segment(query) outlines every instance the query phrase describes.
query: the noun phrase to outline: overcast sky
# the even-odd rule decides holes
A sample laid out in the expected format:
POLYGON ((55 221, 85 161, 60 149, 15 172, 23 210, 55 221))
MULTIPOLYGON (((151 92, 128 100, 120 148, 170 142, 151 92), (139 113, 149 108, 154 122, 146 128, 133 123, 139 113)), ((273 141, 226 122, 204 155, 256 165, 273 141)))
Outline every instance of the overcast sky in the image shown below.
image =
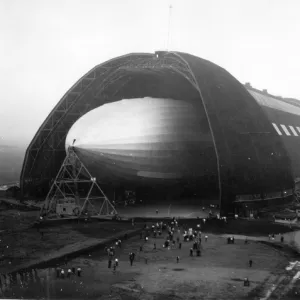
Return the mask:
POLYGON ((0 135, 7 143, 16 141, 28 144, 46 117, 68 89, 85 73, 98 64, 114 57, 132 52, 152 52, 166 48, 168 25, 169 5, 173 4, 171 23, 171 32, 169 50, 182 51, 207 59, 225 68, 242 83, 250 81, 253 87, 261 89, 266 88, 269 92, 286 97, 300 98, 299 72, 300 68, 300 23, 299 19, 300 1, 294 0, 150 0, 0 0, 0 84, 1 88, 0 101, 0 135))

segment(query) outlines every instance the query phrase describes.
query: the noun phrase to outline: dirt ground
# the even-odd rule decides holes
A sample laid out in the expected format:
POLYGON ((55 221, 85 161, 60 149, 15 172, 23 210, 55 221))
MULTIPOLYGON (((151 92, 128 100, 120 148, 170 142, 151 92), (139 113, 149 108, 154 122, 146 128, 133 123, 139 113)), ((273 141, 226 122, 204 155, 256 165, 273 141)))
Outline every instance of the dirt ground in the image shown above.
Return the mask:
MULTIPOLYGON (((138 237, 133 238, 123 244, 122 249, 117 249, 117 256, 119 260, 119 266, 115 273, 107 267, 108 261, 102 250, 91 253, 72 260, 62 267, 66 269, 74 266, 83 268, 83 274, 81 278, 64 279, 56 278, 55 265, 51 268, 39 270, 38 280, 34 281, 27 279, 26 286, 15 285, 6 296, 31 298, 46 297, 50 299, 65 298, 84 299, 163 299, 258 299, 265 296, 272 285, 282 278, 282 280, 276 291, 269 299, 281 299, 276 296, 288 293, 291 300, 300 290, 300 286, 297 281, 290 291, 285 290, 295 273, 287 273, 285 267, 295 259, 293 253, 279 247, 274 247, 255 241, 250 241, 246 245, 243 240, 236 239, 235 245, 228 245, 225 237, 217 233, 244 233, 248 235, 257 234, 261 236, 271 233, 288 232, 290 228, 277 224, 271 224, 264 221, 228 220, 227 224, 210 221, 202 225, 203 235, 208 234, 208 239, 207 243, 202 238, 202 257, 189 257, 190 242, 182 242, 182 249, 166 249, 162 246, 166 236, 165 232, 162 237, 154 239, 152 236, 146 243, 138 237), (137 254, 136 260, 131 268, 127 255, 133 251, 137 254), (250 281, 250 287, 243 287, 243 280, 247 276, 250 281), (252 269, 248 265, 249 258, 253 260, 252 269), (143 244, 143 252, 139 251, 139 246, 143 244), (180 262, 176 263, 176 256, 180 256, 180 262), (155 242, 157 249, 152 249, 155 242)), ((18 265, 46 255, 79 241, 86 241, 92 238, 105 238, 120 231, 132 229, 131 223, 114 223, 62 224, 56 227, 50 227, 42 229, 43 237, 37 229, 29 228, 32 223, 37 217, 39 212, 19 212, 14 209, 0 213, 0 221, 5 229, 12 229, 11 233, 0 233, 1 260, 0 273, 7 273, 18 265)), ((180 224, 186 227, 195 227, 199 220, 181 220, 180 224)), ((179 238, 182 240, 182 230, 179 238)))
MULTIPOLYGON (((163 239, 157 239, 151 238, 144 246, 144 251, 139 254, 138 247, 141 241, 135 240, 131 245, 127 245, 124 253, 120 253, 120 267, 118 271, 122 277, 125 272, 129 278, 134 276, 134 281, 128 281, 115 285, 113 289, 116 292, 125 293, 126 289, 131 288, 137 289, 136 293, 147 294, 149 299, 242 299, 246 297, 251 290, 263 284, 268 277, 277 274, 284 273, 284 269, 288 264, 290 257, 282 252, 259 243, 251 242, 245 245, 243 241, 236 241, 234 245, 228 245, 225 239, 215 235, 209 235, 207 243, 202 241, 203 249, 201 257, 189 257, 189 250, 192 246, 191 243, 183 243, 183 249, 166 249, 162 247, 163 239), (128 252, 133 250, 138 253, 137 261, 133 267, 129 267, 128 258, 128 252), (250 287, 243 287, 243 278, 248 277, 251 283, 250 287), (253 259, 253 265, 251 269, 248 264, 249 259, 253 259), (177 256, 181 257, 179 263, 175 262, 177 256), (152 249, 155 242, 157 246, 157 250, 152 249), (145 258, 149 260, 145 264, 145 258)), ((99 266, 96 277, 102 278, 107 262, 102 261, 99 266)), ((116 276, 111 273, 111 277, 116 276)))
POLYGON ((101 223, 96 222, 85 224, 79 223, 63 224, 56 226, 43 228, 39 231, 35 228, 30 227, 37 218, 37 212, 20 212, 16 210, 1 212, 0 219, 4 225, 3 229, 11 229, 10 233, 4 232, 0 232, 0 273, 7 273, 14 269, 20 265, 43 257, 68 245, 79 242, 84 242, 92 238, 104 239, 112 235, 125 230, 132 229, 131 223, 114 223, 113 225, 105 222, 101 223))
MULTIPOLYGON (((202 257, 189 257, 189 250, 192 242, 182 242, 182 249, 178 249, 178 244, 173 250, 162 247, 167 233, 164 233, 161 238, 150 237, 148 241, 136 237, 124 242, 121 249, 117 248, 116 256, 119 260, 119 265, 116 272, 108 268, 108 260, 102 249, 79 257, 60 266, 66 270, 73 267, 81 267, 83 272, 81 278, 74 275, 69 278, 57 278, 55 268, 50 268, 37 271, 38 275, 34 281, 27 279, 27 283, 22 286, 15 285, 11 293, 4 296, 25 297, 47 297, 47 299, 112 299, 117 300, 143 299, 147 300, 180 299, 259 299, 265 296, 270 288, 280 278, 284 278, 283 283, 287 284, 290 280, 285 269, 294 258, 292 254, 252 240, 246 245, 243 240, 236 240, 234 244, 227 244, 226 238, 207 233, 208 237, 207 243, 202 238, 202 257), (136 253, 136 260, 131 267, 127 256, 132 251, 136 253), (244 287, 243 280, 246 276, 250 281, 250 287, 244 287), (249 259, 254 260, 251 269, 248 264, 249 259), (180 258, 179 263, 175 262, 178 255, 180 258), (154 251, 154 242, 158 248, 154 251), (143 251, 138 251, 142 244, 143 251)), ((284 297, 271 299, 290 299, 284 297)), ((283 284, 279 294, 284 290, 283 284)), ((179 237, 182 239, 182 232, 179 237)))
POLYGON ((39 211, 21 211, 14 209, 2 209, 4 210, 0 210, 0 234, 2 230, 7 230, 18 231, 23 230, 29 227, 34 221, 38 219, 39 213, 39 211))

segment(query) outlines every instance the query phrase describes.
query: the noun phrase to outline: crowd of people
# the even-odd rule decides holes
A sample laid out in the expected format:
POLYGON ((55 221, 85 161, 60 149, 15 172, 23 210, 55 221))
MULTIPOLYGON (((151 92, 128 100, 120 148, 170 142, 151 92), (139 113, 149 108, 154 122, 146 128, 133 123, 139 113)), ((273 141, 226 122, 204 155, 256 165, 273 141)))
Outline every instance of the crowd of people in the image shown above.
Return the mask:
MULTIPOLYGON (((202 238, 206 243, 208 240, 208 235, 203 235, 200 228, 208 221, 205 219, 199 220, 199 222, 195 228, 190 228, 186 225, 180 225, 178 220, 175 216, 168 222, 157 222, 149 226, 145 224, 143 229, 140 233, 140 237, 141 243, 138 250, 129 253, 129 262, 130 266, 133 266, 137 254, 141 255, 144 250, 145 245, 149 242, 149 238, 153 238, 154 240, 153 246, 152 250, 157 250, 157 247, 158 239, 165 235, 164 241, 162 245, 162 248, 170 250, 173 249, 182 249, 182 242, 193 242, 193 246, 189 250, 189 256, 201 256, 202 246, 202 238)), ((122 240, 117 240, 114 245, 104 248, 107 254, 108 262, 108 268, 111 269, 111 267, 115 273, 119 265, 119 261, 117 257, 116 251, 116 247, 121 248, 122 240)), ((180 257, 176 255, 176 262, 179 263, 180 257)), ((144 258, 146 264, 148 264, 148 258, 144 258)), ((134 220, 131 221, 134 227, 134 220)))

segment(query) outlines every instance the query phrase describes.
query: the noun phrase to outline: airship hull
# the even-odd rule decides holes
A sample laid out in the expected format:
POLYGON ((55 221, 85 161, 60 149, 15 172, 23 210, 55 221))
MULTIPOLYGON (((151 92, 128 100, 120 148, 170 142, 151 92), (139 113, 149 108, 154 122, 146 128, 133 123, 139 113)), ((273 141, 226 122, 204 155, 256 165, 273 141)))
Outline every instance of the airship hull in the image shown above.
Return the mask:
POLYGON ((79 158, 99 182, 116 186, 121 185, 138 186, 169 185, 181 183, 188 184, 199 182, 200 178, 209 178, 212 173, 216 171, 216 160, 211 136, 205 125, 201 124, 199 117, 192 103, 177 100, 142 98, 125 100, 100 107, 90 112, 81 119, 71 128, 66 141, 67 148, 75 138, 74 148, 79 158))

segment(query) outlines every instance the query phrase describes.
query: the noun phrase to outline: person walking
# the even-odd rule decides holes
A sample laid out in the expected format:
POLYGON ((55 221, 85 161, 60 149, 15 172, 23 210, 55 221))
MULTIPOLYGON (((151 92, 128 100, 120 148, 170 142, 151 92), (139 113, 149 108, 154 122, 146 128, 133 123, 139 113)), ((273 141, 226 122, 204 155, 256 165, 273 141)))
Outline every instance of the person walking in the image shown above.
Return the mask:
POLYGON ((249 267, 252 267, 253 262, 251 258, 249 261, 249 267))
POLYGON ((130 264, 132 267, 133 263, 133 253, 130 253, 129 256, 130 264))
POLYGON ((68 269, 67 275, 69 279, 72 273, 71 269, 68 269))

